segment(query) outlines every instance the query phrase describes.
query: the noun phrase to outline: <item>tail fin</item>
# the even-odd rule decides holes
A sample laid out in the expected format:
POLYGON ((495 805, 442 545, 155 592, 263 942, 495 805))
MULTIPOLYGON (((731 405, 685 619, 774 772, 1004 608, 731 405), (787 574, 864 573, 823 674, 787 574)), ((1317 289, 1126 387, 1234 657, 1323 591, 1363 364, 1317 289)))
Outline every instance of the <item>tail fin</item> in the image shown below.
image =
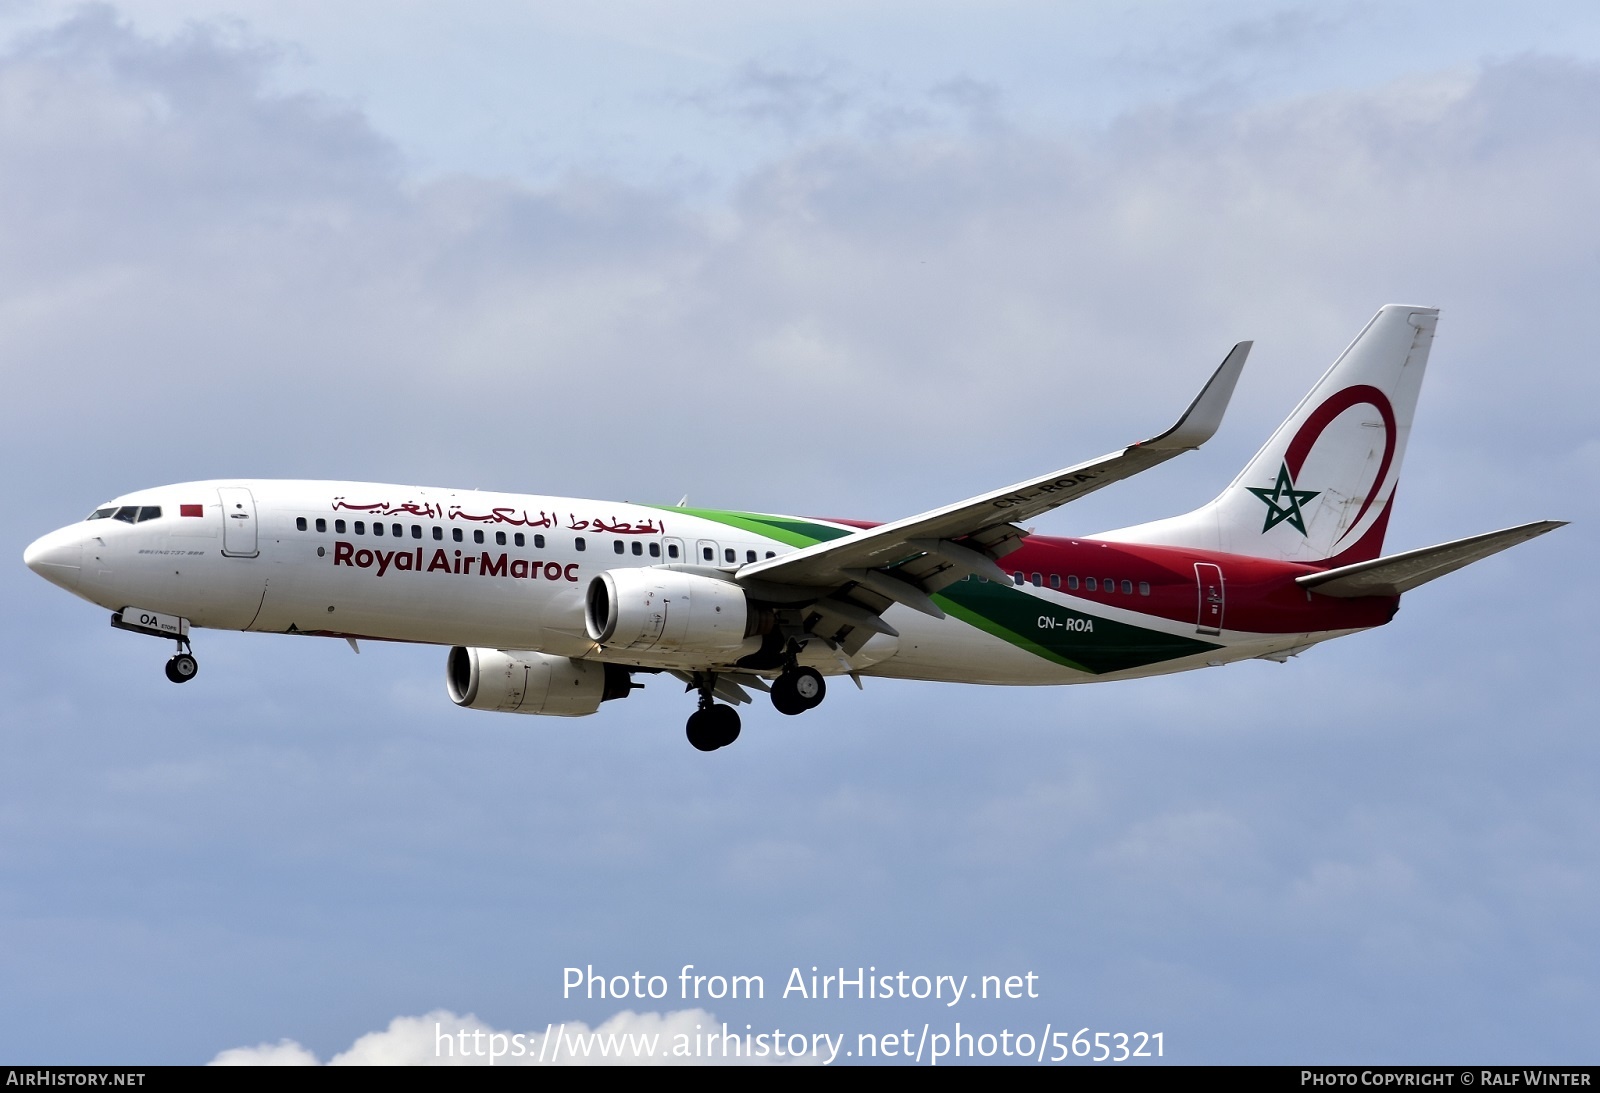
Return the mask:
POLYGON ((1189 546, 1278 560, 1346 565, 1379 557, 1438 315, 1437 309, 1389 304, 1381 309, 1226 490, 1210 503, 1188 514, 1110 533, 1100 538, 1189 546))

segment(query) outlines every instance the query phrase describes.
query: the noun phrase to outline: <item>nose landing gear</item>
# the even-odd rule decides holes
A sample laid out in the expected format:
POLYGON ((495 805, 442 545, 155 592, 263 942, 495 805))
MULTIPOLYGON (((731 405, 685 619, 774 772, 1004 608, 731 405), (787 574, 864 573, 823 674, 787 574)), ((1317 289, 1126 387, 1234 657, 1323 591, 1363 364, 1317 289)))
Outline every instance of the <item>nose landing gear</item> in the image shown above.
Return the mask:
POLYGON ((184 683, 194 678, 198 671, 198 664, 196 658, 188 651, 186 643, 168 661, 165 667, 165 674, 172 683, 184 683))
POLYGON ((198 663, 192 652, 188 637, 190 626, 186 618, 133 607, 127 607, 112 613, 110 622, 113 627, 150 636, 176 641, 176 651, 165 666, 166 677, 173 683, 184 683, 194 678, 198 671, 198 663))

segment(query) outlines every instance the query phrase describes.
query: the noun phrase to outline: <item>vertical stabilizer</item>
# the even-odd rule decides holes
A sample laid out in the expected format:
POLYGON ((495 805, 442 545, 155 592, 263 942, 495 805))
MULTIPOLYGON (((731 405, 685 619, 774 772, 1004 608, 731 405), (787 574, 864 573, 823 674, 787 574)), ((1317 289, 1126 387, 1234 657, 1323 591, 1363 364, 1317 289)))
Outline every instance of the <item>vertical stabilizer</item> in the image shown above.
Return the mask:
POLYGON ((1381 309, 1226 490, 1210 503, 1188 514, 1098 536, 1102 538, 1194 547, 1279 560, 1344 565, 1379 557, 1438 315, 1435 308, 1389 305, 1381 309))

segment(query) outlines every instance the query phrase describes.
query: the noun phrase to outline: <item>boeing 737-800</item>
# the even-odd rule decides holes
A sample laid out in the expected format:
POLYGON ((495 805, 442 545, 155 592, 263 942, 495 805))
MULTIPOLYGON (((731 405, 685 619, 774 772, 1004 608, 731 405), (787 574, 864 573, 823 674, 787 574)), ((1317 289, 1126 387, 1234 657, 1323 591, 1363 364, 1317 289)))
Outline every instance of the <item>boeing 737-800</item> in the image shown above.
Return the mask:
POLYGON ((1216 433, 1251 344, 1236 345, 1180 420, 1164 433, 1100 458, 914 516, 883 524, 355 482, 216 480, 141 490, 100 505, 83 521, 41 537, 26 550, 25 564, 47 579, 112 612, 112 625, 177 642, 166 673, 176 683, 196 676, 191 630, 211 628, 449 645, 445 678, 451 700, 470 709, 578 717, 629 694, 638 675, 669 673, 699 693, 686 735, 702 751, 732 743, 751 689, 767 691, 779 712, 796 715, 821 703, 827 676, 875 676, 999 685, 1068 684, 1133 678, 1258 658, 1283 660, 1319 642, 1388 623, 1406 590, 1561 525, 1549 520, 1383 557, 1382 545, 1438 313, 1432 308, 1389 306, 1380 311, 1221 495, 1188 514, 1093 536, 1048 537, 1023 527, 1041 514, 1198 447, 1216 433))

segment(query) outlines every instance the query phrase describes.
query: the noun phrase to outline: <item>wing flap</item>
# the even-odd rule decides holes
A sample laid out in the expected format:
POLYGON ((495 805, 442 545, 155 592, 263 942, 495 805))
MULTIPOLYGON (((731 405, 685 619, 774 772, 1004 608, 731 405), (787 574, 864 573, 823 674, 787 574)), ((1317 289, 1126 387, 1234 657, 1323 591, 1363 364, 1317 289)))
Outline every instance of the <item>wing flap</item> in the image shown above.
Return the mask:
POLYGON ((1298 585, 1320 594, 1344 598, 1368 596, 1395 596, 1482 559, 1565 525, 1565 521, 1540 521, 1295 578, 1298 585))

